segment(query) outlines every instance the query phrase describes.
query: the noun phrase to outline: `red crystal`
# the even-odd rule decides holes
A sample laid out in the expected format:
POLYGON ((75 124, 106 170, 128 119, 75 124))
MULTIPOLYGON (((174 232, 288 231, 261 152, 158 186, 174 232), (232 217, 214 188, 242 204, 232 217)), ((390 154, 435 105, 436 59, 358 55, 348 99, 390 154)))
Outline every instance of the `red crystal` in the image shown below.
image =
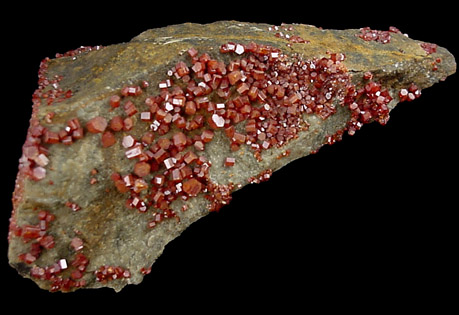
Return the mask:
POLYGON ((141 94, 142 94, 142 90, 141 90, 140 86, 126 86, 121 90, 121 94, 124 96, 137 96, 141 94))
POLYGON ((250 90, 250 86, 246 83, 244 82, 240 84, 239 84, 237 88, 237 92, 242 95, 249 91, 250 90))
POLYGON ((66 259, 60 259, 58 262, 60 269, 63 270, 67 269, 68 267, 66 259))
POLYGON ((234 50, 235 53, 239 55, 243 54, 245 50, 243 45, 239 44, 237 44, 234 50))
POLYGON ((408 89, 401 89, 399 93, 400 102, 407 101, 412 101, 420 97, 421 93, 421 92, 418 87, 414 84, 411 84, 408 89))
POLYGON ((198 52, 195 48, 191 48, 187 51, 190 57, 193 58, 197 56, 198 52))
MULTIPOLYGON (((154 133, 149 131, 143 135, 141 140, 144 145, 149 145, 153 143, 154 139, 154 133)), ((124 139, 123 140, 124 142, 124 139)))
POLYGON ((69 208, 73 211, 76 212, 82 209, 81 208, 78 204, 77 204, 73 202, 69 201, 68 200, 65 204, 65 206, 69 208))
POLYGON ((125 112, 128 116, 132 116, 134 115, 138 112, 136 107, 132 101, 129 100, 124 104, 124 108, 125 112))
POLYGON ((168 150, 172 143, 171 142, 168 138, 160 138, 159 140, 158 138, 157 144, 161 149, 168 150))
POLYGON ((79 270, 81 271, 85 271, 88 264, 89 264, 89 260, 85 255, 81 253, 77 253, 74 260, 71 263, 71 265, 75 267, 79 270))
POLYGON ((112 118, 109 125, 111 130, 116 131, 116 132, 119 131, 123 130, 124 125, 124 121, 122 117, 120 116, 116 116, 112 118))
POLYGON ((151 167, 149 163, 145 162, 139 162, 135 164, 134 169, 134 174, 135 174, 140 177, 142 177, 146 176, 150 173, 151 167))
MULTIPOLYGON (((148 189, 148 184, 142 179, 136 179, 134 183, 133 190, 135 193, 139 193, 144 190, 148 189)), ((144 203, 142 202, 138 202, 136 206, 136 208, 138 208, 140 210, 146 210, 146 208, 144 209, 144 203)))
POLYGON ((195 114, 197 109, 196 104, 194 101, 187 101, 185 105, 185 113, 188 115, 193 115, 195 114))
POLYGON ((58 143, 60 142, 60 138, 58 134, 59 133, 48 131, 50 130, 46 130, 44 133, 44 136, 43 141, 46 143, 51 144, 58 143))
POLYGON ((240 144, 241 144, 245 143, 246 139, 246 136, 243 134, 237 133, 239 132, 234 132, 233 139, 236 142, 240 144))
POLYGON ((128 135, 123 137, 122 144, 124 148, 131 148, 136 142, 136 140, 130 135, 128 135))
POLYGON ((235 162, 235 158, 231 157, 227 157, 225 160, 225 166, 229 167, 234 166, 235 162))
POLYGON ((130 278, 131 275, 129 270, 123 268, 118 266, 109 266, 105 265, 98 268, 95 272, 96 280, 100 282, 105 282, 115 280, 115 279, 130 278))
POLYGON ((46 249, 50 249, 54 248, 55 244, 53 236, 49 235, 45 235, 40 239, 39 244, 46 249))
MULTIPOLYGON (((198 51, 191 47, 180 61, 166 74, 170 77, 159 83, 159 93, 153 96, 147 95, 143 104, 139 104, 140 116, 133 116, 138 111, 130 97, 140 94, 136 86, 123 88, 121 94, 124 101, 125 119, 118 116, 109 121, 111 131, 130 131, 136 122, 144 121, 145 133, 139 134, 135 129, 135 138, 124 132, 122 142, 127 158, 134 159, 131 174, 111 177, 117 190, 128 195, 127 206, 144 212, 153 207, 157 209, 148 225, 151 229, 176 214, 169 207, 177 199, 187 200, 203 192, 210 201, 210 211, 216 211, 230 200, 231 186, 213 185, 209 175, 210 163, 206 156, 205 147, 219 135, 218 128, 224 128, 231 150, 236 151, 243 147, 253 151, 255 158, 261 161, 262 151, 274 147, 279 148, 289 141, 298 137, 298 132, 309 128, 302 119, 304 114, 315 114, 324 119, 335 113, 337 104, 347 105, 352 117, 348 129, 351 134, 364 123, 375 120, 384 123, 388 118, 388 104, 391 100, 389 92, 376 82, 372 82, 372 74, 364 73, 365 84, 361 89, 353 86, 342 62, 345 58, 344 54, 327 52, 331 57, 314 60, 305 60, 298 56, 284 55, 279 49, 256 43, 243 44, 230 42, 219 47, 221 52, 231 54, 226 58, 237 57, 228 63, 209 57, 206 53, 198 57, 198 51), (172 130, 172 137, 166 134, 172 130)), ((365 39, 386 42, 391 38, 387 33, 364 30, 360 36, 365 39)), ((38 145, 34 144, 26 150, 33 167, 37 158, 42 165, 46 164, 46 159, 39 159, 38 145)), ((124 274, 119 267, 104 266, 98 273, 106 275, 111 273, 117 276, 124 274)), ((307 43, 301 37, 286 33, 281 38, 289 39, 289 43, 307 43)), ((226 157, 223 162, 225 167, 235 166, 236 157, 226 157)), ((267 171, 254 178, 253 183, 269 179, 270 173, 267 171)), ((407 98, 418 93, 407 89, 407 98)), ((100 276, 101 282, 111 278, 100 276)), ((77 274, 72 279, 79 279, 81 275, 77 274)), ((294 28, 284 26, 285 30, 294 28)), ((42 131, 37 131, 41 138, 42 131)), ((338 137, 331 136, 332 141, 338 137)))
POLYGON ((38 180, 40 180, 46 177, 46 169, 45 169, 42 167, 38 166, 38 167, 33 168, 32 173, 33 179, 38 180))
POLYGON ((371 80, 373 78, 373 74, 369 71, 367 71, 366 73, 365 71, 363 78, 366 80, 371 80))
POLYGON ((187 138, 185 134, 182 132, 178 132, 177 134, 176 132, 172 138, 173 140, 173 144, 177 147, 182 149, 183 151, 183 147, 186 146, 187 142, 187 138))
POLYGON ((401 31, 397 28, 393 26, 390 26, 389 28, 389 32, 397 33, 401 34, 401 31))
POLYGON ((100 133, 104 132, 107 126, 107 122, 105 118, 99 116, 90 120, 86 125, 87 128, 89 132, 94 133, 100 133))
POLYGON ((205 147, 203 142, 199 140, 200 141, 195 141, 194 146, 196 149, 196 150, 200 151, 204 151, 205 147))
POLYGON ((188 66, 183 62, 178 62, 175 68, 176 72, 179 77, 182 77, 190 73, 188 66))
POLYGON ((153 154, 153 158, 159 163, 161 163, 167 158, 169 154, 168 155, 167 151, 162 148, 161 148, 153 154))
POLYGON ((132 187, 134 184, 134 180, 135 180, 133 175, 131 174, 129 174, 125 176, 124 175, 123 180, 124 182, 127 187, 132 187))
POLYGON ((27 242, 34 239, 36 239, 41 236, 40 235, 41 230, 39 226, 31 225, 24 225, 22 228, 22 238, 27 242))
POLYGON ((128 131, 132 130, 134 123, 131 117, 128 117, 123 120, 123 129, 124 131, 128 131))
POLYGON ((228 78, 229 82, 231 85, 235 85, 236 83, 242 79, 242 73, 240 71, 236 70, 228 74, 228 78))
POLYGON ((132 159, 138 157, 142 154, 142 150, 140 146, 138 145, 137 145, 132 148, 126 151, 125 154, 128 159, 132 159))
POLYGON ((192 197, 196 196, 201 192, 202 188, 202 184, 197 180, 193 178, 193 179, 188 180, 183 182, 183 191, 187 193, 188 195, 192 197))
POLYGON ((116 108, 120 106, 121 97, 117 95, 113 95, 110 99, 110 104, 112 108, 116 108))
POLYGON ((72 131, 79 130, 77 129, 81 128, 81 126, 80 122, 78 118, 74 118, 74 119, 69 120, 67 124, 67 125, 70 129, 72 131))
POLYGON ((216 128, 220 128, 224 127, 225 123, 225 119, 217 114, 213 114, 211 118, 213 123, 214 124, 216 128))
POLYGON ((80 238, 76 237, 74 237, 71 242, 71 244, 72 248, 76 251, 81 251, 79 250, 83 249, 83 242, 80 238))
POLYGON ((176 159, 172 157, 171 157, 169 158, 168 158, 164 160, 164 164, 166 167, 166 169, 172 169, 170 168, 174 167, 175 163, 176 163, 176 159))
POLYGON ((144 89, 149 87, 150 85, 150 83, 148 81, 144 80, 142 80, 141 83, 141 87, 144 88, 144 89))
POLYGON ((186 119, 178 114, 177 114, 173 116, 173 121, 177 128, 182 129, 184 129, 186 126, 186 119))
POLYGON ((256 122, 254 119, 249 119, 246 124, 246 125, 245 129, 247 133, 252 133, 257 131, 256 122))
POLYGON ((190 164, 198 159, 198 157, 194 152, 190 151, 189 151, 185 154, 184 158, 184 162, 188 164, 190 164))
POLYGON ((45 154, 41 153, 36 157, 32 159, 40 166, 44 167, 49 164, 49 160, 45 154))
POLYGON ((125 193, 129 191, 130 190, 129 188, 122 179, 118 179, 120 180, 115 180, 115 186, 120 193, 125 193))
POLYGON ((144 121, 151 121, 152 119, 152 113, 150 112, 142 112, 140 115, 141 120, 144 121))
POLYGON ((83 273, 81 271, 77 270, 73 270, 71 273, 70 277, 74 280, 81 279, 83 277, 83 273))
POLYGON ((204 130, 202 134, 201 133, 201 138, 204 143, 208 143, 208 142, 212 141, 212 140, 214 136, 214 132, 211 130, 204 130))
POLYGON ((42 210, 38 213, 38 219, 41 220, 46 220, 46 218, 48 215, 48 211, 42 210))
POLYGON ((109 131, 107 131, 103 133, 102 138, 102 146, 105 148, 109 147, 115 144, 117 140, 113 133, 109 131))
POLYGON ((174 169, 171 174, 172 180, 177 182, 182 180, 183 178, 181 173, 179 169, 174 169))
POLYGON ((154 177, 153 182, 156 185, 161 186, 165 183, 165 179, 164 175, 158 175, 154 177))
POLYGON ((31 264, 36 261, 37 257, 36 257, 30 253, 26 253, 19 256, 20 261, 21 260, 28 264, 31 264))

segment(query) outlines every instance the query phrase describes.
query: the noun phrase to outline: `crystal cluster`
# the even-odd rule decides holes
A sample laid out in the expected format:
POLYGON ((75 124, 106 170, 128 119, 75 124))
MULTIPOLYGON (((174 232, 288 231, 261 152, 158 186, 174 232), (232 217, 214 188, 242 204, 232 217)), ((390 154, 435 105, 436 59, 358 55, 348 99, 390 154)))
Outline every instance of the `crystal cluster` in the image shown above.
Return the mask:
MULTIPOLYGON (((304 60, 298 56, 288 56, 276 48, 252 42, 248 44, 229 42, 220 46, 220 53, 234 56, 229 63, 214 59, 207 53, 200 53, 193 47, 187 50, 188 61, 179 61, 157 85, 160 93, 156 95, 147 95, 151 82, 144 81, 122 88, 119 93, 110 97, 109 106, 121 113, 110 120, 97 116, 88 121, 85 128, 91 133, 102 133, 101 142, 103 147, 109 147, 117 143, 117 133, 123 131, 120 145, 125 149, 125 158, 136 161, 132 172, 125 174, 113 173, 111 177, 119 193, 128 193, 127 206, 142 212, 152 211, 152 218, 147 225, 152 229, 165 219, 177 218, 176 214, 170 207, 171 203, 178 199, 185 201, 202 193, 211 201, 210 211, 218 209, 229 201, 230 191, 216 195, 228 195, 222 201, 214 196, 218 186, 209 181, 209 168, 213 165, 205 153, 206 144, 212 141, 216 131, 222 130, 228 139, 232 151, 238 151, 241 145, 249 146, 256 157, 261 159, 261 152, 272 147, 281 147, 289 141, 296 138, 298 133, 308 129, 308 124, 302 119, 302 114, 316 114, 324 120, 335 113, 337 104, 345 105, 345 97, 353 87, 343 63, 345 56, 340 53, 331 53, 329 58, 304 60), (128 132, 134 127, 132 121, 135 116, 137 122, 149 126, 146 133, 137 138, 128 132)), ((230 156, 225 159, 225 167, 235 166, 236 159, 230 156)), ((374 117, 364 113, 360 113, 367 123, 374 117)))
MULTIPOLYGON (((228 203, 231 189, 226 186, 225 201, 215 199, 215 190, 219 190, 217 185, 209 181, 208 171, 212 164, 204 152, 207 143, 211 142, 217 130, 222 130, 228 139, 232 151, 238 151, 242 144, 250 147, 255 157, 261 160, 261 152, 272 147, 280 148, 291 140, 296 138, 299 132, 308 130, 308 124, 303 118, 303 114, 315 114, 324 120, 336 112, 336 106, 347 106, 353 114, 347 128, 351 135, 364 124, 375 120, 384 125, 388 119, 389 110, 387 105, 392 99, 388 92, 368 76, 366 85, 358 89, 352 83, 344 65, 345 55, 341 53, 329 53, 329 57, 306 60, 297 55, 287 56, 280 49, 252 42, 248 44, 229 42, 220 46, 220 54, 231 54, 234 58, 227 64, 191 47, 187 52, 190 62, 181 61, 168 71, 166 78, 158 83, 159 95, 145 95, 151 83, 145 81, 121 89, 120 94, 111 96, 109 104, 114 109, 120 107, 124 110, 123 115, 116 116, 109 121, 102 117, 95 117, 86 124, 90 133, 103 133, 101 140, 103 148, 116 144, 115 133, 125 131, 120 143, 125 149, 125 158, 136 161, 132 173, 124 174, 113 173, 111 177, 119 193, 129 193, 126 205, 141 212, 154 211, 148 225, 151 229, 167 218, 178 218, 169 205, 177 199, 186 200, 203 192, 211 202, 209 210, 215 210, 228 203), (149 125, 148 131, 139 138, 125 133, 132 129, 131 117, 137 116, 137 121, 149 125)), ((235 165, 236 158, 227 156, 224 166, 231 167, 235 165)))
MULTIPOLYGON (((295 149, 295 142, 311 133, 311 152, 315 152, 323 145, 339 141, 346 132, 351 136, 365 124, 375 121, 383 125, 388 122, 390 110, 397 102, 414 100, 421 95, 421 88, 429 85, 408 80, 395 87, 387 86, 377 73, 365 70, 355 76, 349 67, 352 63, 352 51, 336 51, 337 45, 308 57, 304 52, 315 45, 318 39, 297 30, 295 25, 284 25, 267 28, 267 42, 241 37, 239 41, 217 38, 212 45, 204 46, 198 42, 178 44, 172 54, 164 47, 169 62, 159 75, 149 76, 141 69, 136 69, 131 76, 116 88, 101 87, 101 95, 92 96, 99 102, 96 109, 84 99, 81 108, 64 117, 61 104, 72 104, 73 99, 79 97, 77 88, 65 88, 65 76, 50 74, 51 60, 45 58, 40 67, 38 88, 33 97, 33 114, 21 157, 8 239, 16 250, 10 250, 10 261, 26 275, 50 291, 70 291, 84 287, 112 286, 118 288, 128 283, 139 283, 138 279, 151 271, 151 260, 138 262, 134 257, 139 249, 123 244, 131 256, 123 261, 101 250, 110 259, 102 260, 94 248, 101 248, 109 232, 100 231, 102 225, 109 230, 117 215, 129 216, 129 220, 120 220, 123 228, 110 230, 117 246, 125 241, 122 234, 138 229, 149 243, 158 238, 171 239, 161 234, 175 229, 182 230, 183 218, 189 223, 206 213, 217 211, 230 202, 232 192, 246 184, 267 181, 278 166, 304 154, 295 149), (91 200, 107 199, 109 204, 93 205, 83 199, 75 200, 72 195, 51 203, 41 202, 31 208, 22 201, 27 189, 46 189, 50 187, 56 191, 70 181, 51 175, 59 173, 59 163, 72 165, 73 155, 65 161, 52 152, 81 152, 89 143, 92 151, 84 152, 89 159, 110 158, 114 165, 94 159, 82 172, 65 165, 76 181, 84 176, 82 191, 74 194, 76 198, 98 192, 98 197, 91 200), (64 222, 59 220, 73 220, 68 229, 59 230, 64 222), (114 199, 122 202, 116 208, 109 203, 114 199), (320 132, 320 128, 334 131, 325 135, 320 132), (247 174, 247 163, 255 170, 247 174), (57 205, 58 210, 44 205, 57 205), (227 176, 220 182, 221 174, 227 176)), ((358 34, 353 31, 346 36, 379 43, 363 43, 370 45, 389 44, 392 36, 399 36, 400 31, 392 26, 387 32, 362 28, 358 34)), ((90 57, 92 53, 105 53, 101 46, 81 48, 55 57, 71 64, 90 57)), ((422 46, 429 61, 429 70, 439 74, 448 63, 436 55, 439 47, 424 42, 422 46)))
POLYGON ((365 27, 360 29, 360 33, 359 33, 355 35, 359 37, 366 41, 376 41, 380 43, 385 44, 389 43, 391 40, 391 33, 394 33, 401 34, 400 30, 398 28, 391 26, 388 31, 373 30, 369 27, 365 27))

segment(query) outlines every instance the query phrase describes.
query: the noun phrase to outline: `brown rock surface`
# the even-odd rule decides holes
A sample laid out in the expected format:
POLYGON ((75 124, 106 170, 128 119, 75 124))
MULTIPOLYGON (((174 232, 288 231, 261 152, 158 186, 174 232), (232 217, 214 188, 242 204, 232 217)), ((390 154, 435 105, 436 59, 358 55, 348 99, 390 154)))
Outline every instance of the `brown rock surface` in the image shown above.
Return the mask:
MULTIPOLYGON (((428 87, 454 73, 456 66, 453 56, 440 46, 434 53, 428 53, 421 43, 398 33, 390 33, 391 42, 366 41, 357 36, 361 30, 323 30, 307 25, 285 25, 276 30, 270 25, 230 22, 220 22, 207 25, 185 24, 146 31, 127 43, 103 47, 96 47, 45 62, 41 68, 42 80, 50 81, 43 90, 49 95, 36 97, 29 137, 40 139, 42 146, 36 153, 32 145, 25 145, 15 192, 9 239, 9 262, 25 277, 30 277, 46 290, 72 290, 78 287, 92 288, 106 286, 120 290, 127 284, 139 284, 148 269, 159 256, 167 243, 176 237, 193 222, 209 213, 210 202, 207 198, 211 185, 236 190, 259 178, 259 174, 269 174, 293 160, 316 151, 326 143, 334 142, 340 132, 350 126, 351 108, 338 104, 344 100, 337 95, 330 101, 336 103, 336 113, 323 120, 316 112, 302 116, 309 126, 279 148, 274 146, 260 152, 258 159, 249 145, 243 145, 236 151, 231 151, 230 142, 223 131, 217 128, 211 141, 205 144, 204 154, 210 162, 208 187, 194 178, 183 181, 183 189, 190 197, 187 201, 177 200, 169 204, 174 213, 173 218, 148 227, 159 211, 150 206, 146 211, 126 208, 125 183, 114 180, 113 173, 124 175, 134 172, 140 176, 150 171, 144 164, 135 166, 135 161, 126 159, 126 151, 133 148, 123 143, 127 134, 139 139, 147 132, 139 114, 145 110, 145 97, 160 94, 159 83, 168 78, 167 72, 181 61, 191 66, 188 50, 194 47, 200 54, 207 52, 211 57, 226 62, 247 56, 236 53, 220 54, 220 47, 229 42, 247 45, 252 42, 280 49, 285 54, 305 61, 323 58, 331 59, 331 53, 343 53, 347 82, 361 88, 371 81, 377 82, 392 98, 386 105, 391 110, 400 101, 401 91, 416 85, 419 91, 428 87), (123 95, 123 87, 140 85, 143 80, 149 81, 149 87, 125 92, 138 112, 130 115, 132 109, 122 101, 119 107, 109 101, 113 95, 123 95), (110 134, 101 134, 107 128, 101 116, 109 122, 121 114, 125 130, 130 116, 134 125, 132 130, 113 131, 116 143, 110 134), (226 158, 236 156, 235 166, 227 166, 226 158), (36 126, 48 128, 46 132, 36 126), (371 71, 371 80, 366 74, 371 71)), ((160 136, 155 132, 154 138, 169 138, 178 145, 184 140, 173 131, 160 136)), ((217 201, 228 201, 223 188, 217 201)))

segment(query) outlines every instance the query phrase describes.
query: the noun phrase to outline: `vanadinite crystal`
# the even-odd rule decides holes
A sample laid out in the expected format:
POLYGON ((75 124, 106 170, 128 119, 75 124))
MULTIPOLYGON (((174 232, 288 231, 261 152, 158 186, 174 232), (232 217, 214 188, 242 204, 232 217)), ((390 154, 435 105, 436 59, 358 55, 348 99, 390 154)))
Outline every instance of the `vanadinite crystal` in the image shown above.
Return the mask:
POLYGON ((193 222, 210 212, 217 211, 230 202, 232 192, 250 183, 258 183, 268 180, 273 172, 293 160, 317 151, 324 145, 340 141, 345 133, 353 135, 365 124, 373 122, 387 124, 391 111, 398 102, 416 100, 424 89, 454 73, 456 66, 453 56, 444 48, 411 40, 393 26, 386 31, 377 31, 366 27, 359 30, 321 30, 308 25, 287 25, 277 26, 232 22, 218 22, 209 25, 186 24, 146 31, 128 43, 104 47, 85 47, 42 61, 39 71, 39 87, 33 95, 33 114, 20 161, 8 239, 10 264, 45 290, 69 292, 79 288, 95 288, 105 286, 120 290, 126 285, 140 283, 168 242, 176 237, 193 222), (205 42, 196 34, 205 34, 205 42))

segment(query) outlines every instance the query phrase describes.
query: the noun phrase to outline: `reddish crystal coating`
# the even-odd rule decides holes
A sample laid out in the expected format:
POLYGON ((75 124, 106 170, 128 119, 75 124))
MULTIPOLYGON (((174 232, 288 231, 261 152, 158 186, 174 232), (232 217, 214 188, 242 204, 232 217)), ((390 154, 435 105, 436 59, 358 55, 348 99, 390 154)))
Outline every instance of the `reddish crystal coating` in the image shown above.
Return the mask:
MULTIPOLYGON (((183 89, 168 79, 159 85, 162 91, 160 96, 147 96, 145 103, 155 116, 153 117, 147 112, 141 112, 141 120, 146 122, 151 121, 151 131, 142 136, 141 143, 151 147, 145 151, 139 146, 134 146, 136 142, 129 134, 123 138, 123 146, 127 148, 126 157, 139 160, 135 167, 134 174, 141 177, 148 176, 148 164, 153 172, 162 167, 166 169, 165 175, 155 176, 153 183, 165 189, 152 194, 153 207, 165 211, 169 203, 178 197, 170 193, 170 185, 174 183, 173 191, 180 195, 186 193, 190 197, 200 193, 207 181, 206 173, 209 166, 191 151, 187 151, 183 155, 177 154, 193 143, 195 150, 201 151, 205 150, 205 144, 213 140, 214 131, 205 128, 206 122, 211 129, 225 128, 225 133, 232 141, 231 148, 235 150, 247 141, 254 150, 269 149, 273 144, 282 145, 285 141, 285 133, 280 130, 277 117, 273 117, 265 126, 264 121, 267 112, 282 104, 265 104, 262 110, 253 107, 252 102, 269 102, 269 95, 273 95, 277 101, 282 101, 286 95, 285 105, 298 104, 305 96, 297 92, 290 93, 284 85, 271 85, 265 86, 254 83, 250 76, 257 80, 269 79, 265 72, 270 66, 264 63, 257 63, 256 59, 250 58, 231 61, 226 70, 222 62, 210 58, 206 53, 197 58, 192 60, 193 65, 189 66, 184 62, 179 62, 169 75, 175 75, 176 80, 182 80, 189 85, 186 89, 191 97, 185 98, 183 89), (178 128, 190 131, 205 127, 199 138, 196 136, 188 138, 184 132, 175 132, 171 139, 161 137, 154 144, 155 133, 164 134, 169 130, 171 122, 178 128), (214 104, 208 95, 213 90, 226 101, 214 104), (232 124, 236 124, 248 120, 245 124, 245 134, 235 132, 232 124), (238 95, 231 100, 230 85, 234 85, 238 95), (283 135, 277 137, 273 143, 266 140, 278 133, 283 135), (203 166, 191 168, 186 165, 196 163, 203 166), (193 74, 197 78, 205 82, 193 81, 193 74), (153 159, 154 163, 149 164, 148 159, 153 159), (252 75, 248 69, 253 69, 252 75), (189 178, 193 175, 197 178, 189 178)), ((250 52, 269 56, 271 61, 280 60, 284 57, 279 50, 255 44, 246 45, 229 43, 227 51, 239 54, 250 52)), ((119 191, 124 192, 130 187, 131 193, 130 205, 137 208, 142 202, 133 194, 148 188, 144 182, 136 179, 129 175, 123 182, 115 179, 115 185, 119 191)), ((134 103, 131 99, 124 106, 125 114, 130 116, 136 111, 134 103)), ((343 54, 333 54, 332 59, 334 63, 344 60, 343 54)), ((288 114, 302 113, 297 107, 289 107, 288 114)), ((326 118, 331 112, 328 108, 318 107, 326 118)), ((160 220, 153 220, 149 226, 153 227, 168 216, 163 215, 160 220)), ((226 161, 226 165, 234 165, 231 158, 226 161)), ((339 67, 332 65, 333 72, 338 71, 339 67)), ((192 49, 190 54, 197 55, 196 50, 192 49)), ((124 94, 128 93, 129 89, 124 89, 124 94)), ((261 158, 256 150, 256 157, 261 158)))
MULTIPOLYGON (((208 211, 216 211, 230 202, 234 184, 220 185, 211 180, 209 170, 212 166, 206 151, 208 144, 217 139, 226 141, 233 153, 222 162, 229 174, 236 163, 237 151, 243 146, 252 151, 255 158, 261 162, 263 151, 274 147, 279 148, 298 137, 298 133, 310 128, 303 118, 304 114, 313 114, 324 120, 334 114, 337 106, 344 106, 351 112, 351 118, 345 129, 327 137, 325 141, 330 144, 340 140, 346 129, 351 136, 364 124, 373 121, 385 124, 389 117, 389 104, 394 96, 368 73, 362 75, 365 81, 362 86, 353 85, 344 63, 345 54, 327 52, 329 57, 306 60, 298 55, 287 56, 278 48, 255 43, 246 44, 229 42, 220 46, 219 53, 228 54, 226 63, 206 53, 200 54, 196 48, 186 49, 185 60, 180 61, 167 72, 167 77, 158 83, 146 80, 122 88, 109 98, 107 117, 96 117, 85 123, 89 133, 101 133, 101 144, 107 150, 121 150, 132 165, 132 169, 122 174, 113 169, 111 177, 115 191, 126 195, 126 206, 148 217, 145 223, 148 228, 154 228, 165 220, 178 217, 172 209, 172 203, 177 200, 185 201, 201 194, 209 201, 208 211), (149 94, 156 89, 156 95, 149 94)), ((58 259, 52 266, 42 267, 35 266, 42 252, 55 248, 55 238, 45 232, 53 218, 47 211, 40 211, 38 224, 19 226, 11 221, 10 234, 31 244, 29 251, 20 255, 21 261, 32 265, 30 276, 50 281, 53 290, 66 290, 84 285, 89 276, 85 272, 90 260, 84 255, 83 236, 70 236, 71 242, 67 246, 75 257, 58 259)), ((21 161, 24 170, 34 181, 45 178, 50 161, 48 147, 52 145, 71 144, 85 135, 78 118, 74 118, 62 129, 45 128, 36 122, 30 130, 21 161)), ((90 275, 101 282, 130 278, 130 272, 122 267, 103 265, 90 275)), ((356 35, 363 39, 386 43, 390 41, 390 33, 398 33, 398 29, 390 28, 388 32, 374 31, 366 28, 356 35)), ((420 90, 412 84, 399 92, 399 101, 410 101, 420 96, 420 90)), ((282 26, 284 34, 275 35, 287 39, 289 44, 309 42, 289 32, 295 31, 292 26, 282 26)), ((269 169, 249 179, 248 183, 258 183, 269 179, 273 171, 269 169)), ((85 210, 69 200, 65 205, 73 211, 85 210)), ((97 172, 92 174, 91 183, 95 184, 102 179, 97 172)), ((277 157, 286 157, 291 153, 287 149, 277 157)), ((56 115, 52 114, 46 117, 51 124, 56 115)), ((429 51, 433 51, 433 46, 425 46, 429 51)), ((181 207, 182 211, 188 210, 186 205, 181 207)))

